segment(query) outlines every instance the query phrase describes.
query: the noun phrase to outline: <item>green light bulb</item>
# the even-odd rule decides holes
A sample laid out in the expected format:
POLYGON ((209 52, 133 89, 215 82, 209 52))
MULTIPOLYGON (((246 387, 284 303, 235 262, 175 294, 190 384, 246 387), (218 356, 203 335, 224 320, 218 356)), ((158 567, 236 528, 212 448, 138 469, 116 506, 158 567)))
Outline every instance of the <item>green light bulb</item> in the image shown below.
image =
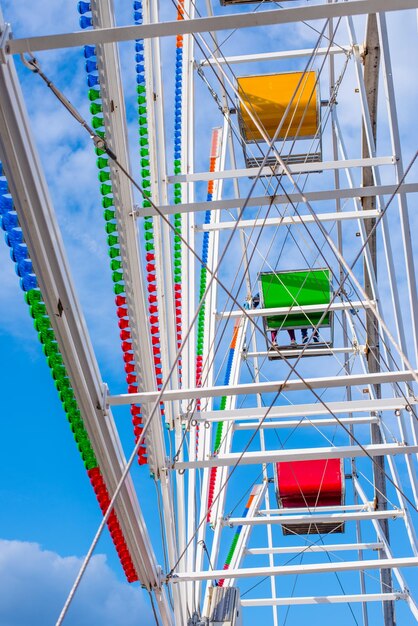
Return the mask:
POLYGON ((102 117, 98 117, 96 116, 92 118, 92 126, 94 129, 98 129, 103 127, 104 125, 104 121, 102 117))
POLYGON ((102 205, 104 209, 114 206, 114 201, 112 197, 103 197, 102 200, 102 205))
POLYGON ((115 272, 112 273, 112 281, 116 283, 123 281, 123 274, 124 273, 115 271, 115 272))
POLYGON ((25 293, 25 300, 28 305, 31 305, 37 302, 43 301, 42 300, 42 295, 39 289, 32 289, 25 293))
POLYGON ((100 193, 104 196, 108 195, 112 193, 112 186, 104 183, 100 185, 100 193))
POLYGON ((106 232, 109 234, 113 233, 117 231, 117 227, 116 223, 108 222, 107 221, 105 228, 106 232))
POLYGON ((109 180, 110 180, 110 172, 102 170, 100 171, 99 172, 98 177, 100 182, 105 182, 109 180))
POLYGON ((108 235, 107 240, 108 246, 111 247, 118 244, 119 242, 119 240, 117 236, 113 235, 108 235))
POLYGON ((100 92, 94 89, 90 89, 88 92, 88 97, 91 102, 95 101, 99 99, 100 99, 100 92))
POLYGON ((106 209, 103 214, 104 219, 107 221, 109 221, 115 219, 115 211, 114 211, 107 209, 106 209))
POLYGON ((115 283, 113 286, 113 290, 115 295, 120 295, 124 293, 125 293, 125 288, 123 284, 121 284, 115 283))
POLYGON ((108 253, 111 259, 116 258, 120 256, 120 249, 117 247, 109 247, 108 253))
POLYGON ((90 113, 93 115, 95 115, 102 112, 102 105, 98 103, 92 102, 90 105, 90 113))
POLYGON ((99 157, 96 161, 96 162, 98 169, 103 169, 108 167, 108 159, 103 157, 99 157))

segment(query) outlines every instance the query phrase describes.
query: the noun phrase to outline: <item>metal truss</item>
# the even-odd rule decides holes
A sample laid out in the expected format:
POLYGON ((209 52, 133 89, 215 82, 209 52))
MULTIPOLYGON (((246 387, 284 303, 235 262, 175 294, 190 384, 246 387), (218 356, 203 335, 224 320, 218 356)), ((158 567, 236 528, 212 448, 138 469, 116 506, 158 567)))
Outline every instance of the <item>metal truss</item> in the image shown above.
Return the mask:
MULTIPOLYGON (((241 586, 243 580, 261 588, 241 600, 245 625, 246 608, 263 607, 260 620, 279 625, 279 608, 308 604, 328 610, 337 622, 341 603, 360 605, 356 616, 368 626, 370 605, 382 603, 382 613, 370 613, 373 623, 394 626, 395 603, 405 603, 417 619, 416 589, 409 586, 409 569, 418 566, 418 548, 416 536, 418 427, 417 423, 418 321, 413 233, 410 229, 407 198, 418 191, 418 182, 404 168, 386 13, 418 8, 418 0, 350 0, 226 14, 210 2, 180 2, 179 20, 161 21, 159 0, 143 0, 143 25, 116 27, 113 0, 92 0, 92 31, 12 39, 0 13, 0 156, 63 358, 96 454, 111 492, 122 488, 115 506, 142 584, 155 595, 163 626, 185 626, 193 614, 209 620, 212 586, 241 586), (139 392, 115 394, 102 379, 76 294, 60 234, 30 129, 12 55, 96 44, 99 76, 103 97, 103 115, 107 147, 114 156, 110 168, 139 392), (288 72, 290 60, 300 68, 314 67, 326 98, 319 138, 324 149, 320 162, 286 165, 276 141, 252 146, 261 153, 260 167, 243 167, 242 141, 235 114, 243 103, 235 89, 235 74, 247 63, 288 72), (133 206, 137 164, 131 162, 122 73, 117 42, 143 38, 151 180, 151 206, 133 206), (156 561, 163 547, 153 528, 147 529, 140 504, 143 493, 129 476, 120 484, 127 459, 110 408, 140 403, 147 428, 148 465, 160 495, 168 560, 166 572, 156 561), (278 496, 277 463, 345 459, 343 502, 337 505, 308 504, 286 508, 278 496), (271 308, 252 308, 259 272, 325 267, 332 273, 339 297, 330 303, 271 308), (333 346, 279 345, 281 360, 269 361, 262 317, 325 314, 334 316, 333 346), (286 50, 258 43, 251 53, 225 55, 216 35, 234 29, 248 33, 312 21, 319 30, 324 19, 327 34, 305 49, 286 50), (162 390, 154 374, 153 342, 147 317, 145 248, 137 225, 148 216, 154 216, 156 297, 160 316, 162 390), (182 34, 181 74, 181 171, 172 171, 166 156, 171 145, 171 115, 166 86, 172 78, 174 63, 161 44, 182 34), (375 121, 369 104, 371 87, 363 66, 370 51, 355 31, 353 15, 363 20, 377 12, 378 44, 382 57, 374 71, 382 77, 386 99, 375 121), (173 252, 181 244, 182 297, 181 342, 177 337, 173 252), (345 530, 341 542, 330 532, 289 537, 281 531, 292 526, 336 525, 345 530), (325 595, 314 595, 303 575, 318 576, 333 588, 325 595), (301 577, 298 595, 284 595, 280 582, 290 577, 301 577), (359 95, 350 120, 343 102, 346 86, 359 95), (300 556, 298 565, 280 561, 284 554, 300 556), (219 143, 207 167, 211 136, 219 143), (174 204, 169 198, 173 185, 182 195, 174 204), (170 219, 182 219, 180 230, 170 219), (399 231, 402 250, 395 249, 399 231), (211 120, 219 119, 213 134, 211 120)), ((257 127, 263 122, 251 111, 257 127)))

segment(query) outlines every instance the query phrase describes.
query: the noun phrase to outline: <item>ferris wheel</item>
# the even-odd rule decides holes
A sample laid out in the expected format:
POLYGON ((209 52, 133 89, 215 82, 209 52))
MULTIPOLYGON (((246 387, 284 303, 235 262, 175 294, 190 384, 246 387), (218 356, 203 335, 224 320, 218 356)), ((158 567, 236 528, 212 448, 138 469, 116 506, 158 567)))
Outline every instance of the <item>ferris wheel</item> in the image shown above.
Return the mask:
POLYGON ((131 25, 120 26, 113 0, 74 1, 82 30, 72 33, 18 38, 0 13, 0 213, 5 239, 77 447, 104 517, 56 625, 62 624, 102 532, 109 531, 127 581, 149 591, 157 624, 168 626, 234 626, 264 623, 279 626, 315 622, 391 626, 418 622, 417 457, 418 307, 412 203, 418 190, 416 141, 405 133, 402 101, 397 96, 396 58, 401 25, 405 25, 403 47, 413 49, 417 29, 406 28, 418 0, 273 1, 225 0, 134 0, 131 25), (101 375, 31 131, 15 63, 20 62, 85 130, 97 168, 105 236, 109 260, 99 271, 110 272, 115 301, 114 324, 120 331, 119 368, 126 381, 126 392, 117 394, 101 375), (77 49, 84 59, 88 119, 71 104, 71 93, 54 82, 35 53, 61 48, 77 49), (130 445, 123 444, 111 411, 116 407, 133 421, 130 445), (120 60, 120 42, 131 42, 131 74, 120 60), (152 510, 144 502, 144 482, 156 484, 152 510))

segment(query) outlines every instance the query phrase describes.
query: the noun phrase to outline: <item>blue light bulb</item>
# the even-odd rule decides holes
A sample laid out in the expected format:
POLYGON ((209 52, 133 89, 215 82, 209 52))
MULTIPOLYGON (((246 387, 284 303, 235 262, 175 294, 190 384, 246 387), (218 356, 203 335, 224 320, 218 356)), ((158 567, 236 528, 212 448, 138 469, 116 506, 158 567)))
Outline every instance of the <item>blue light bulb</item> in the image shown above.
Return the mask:
POLYGON ((8 235, 6 232, 5 236, 6 242, 10 248, 10 256, 13 262, 17 263, 24 260, 28 258, 29 256, 28 250, 26 244, 18 244, 13 247, 9 242, 8 235))
POLYGON ((88 85, 90 88, 99 84, 99 81, 98 76, 91 74, 89 74, 87 78, 88 85))
POLYGON ((5 230, 9 231, 18 226, 19 225, 17 213, 14 211, 10 211, 2 215, 2 228, 5 230))
POLYGON ((29 274, 33 274, 33 268, 32 261, 29 259, 22 259, 17 263, 15 268, 17 275, 23 278, 25 276, 29 274))
POLYGON ((84 2, 80 0, 78 3, 77 8, 78 11, 80 15, 82 15, 89 11, 91 11, 91 4, 88 2, 84 2))
POLYGON ((32 274, 28 274, 20 278, 20 285, 23 291, 29 291, 33 289, 36 289, 38 286, 36 275, 32 274))
POLYGON ((93 60, 86 60, 85 67, 88 74, 92 72, 97 71, 97 62, 93 60))
POLYGON ((95 56, 96 52, 95 46, 90 45, 86 45, 84 48, 84 55, 86 59, 88 59, 94 56, 95 56))
POLYGON ((10 194, 2 194, 4 195, 0 195, 0 215, 4 214, 12 210, 13 208, 13 202, 12 198, 10 194))
POLYGON ((85 29, 93 26, 93 22, 91 17, 88 17, 84 15, 81 15, 79 20, 80 26, 83 29, 85 29))
POLYGON ((23 244, 23 233, 20 227, 19 228, 15 228, 10 230, 6 233, 5 234, 5 238, 6 242, 9 247, 16 248, 19 244, 23 244))

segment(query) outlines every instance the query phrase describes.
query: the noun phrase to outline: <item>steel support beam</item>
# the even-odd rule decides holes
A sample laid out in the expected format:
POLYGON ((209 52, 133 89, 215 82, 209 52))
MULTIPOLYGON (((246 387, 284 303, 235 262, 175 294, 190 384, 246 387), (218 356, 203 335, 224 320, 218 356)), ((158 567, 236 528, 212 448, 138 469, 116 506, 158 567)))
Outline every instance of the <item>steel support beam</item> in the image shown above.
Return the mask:
POLYGON ((266 606, 276 605, 279 606, 304 605, 343 603, 368 602, 405 600, 408 596, 406 593, 399 592, 395 593, 362 594, 348 595, 322 596, 293 597, 281 598, 272 599, 270 598, 250 599, 245 599, 241 600, 241 606, 245 607, 266 606))
MULTIPOLYGON (((406 404, 410 407, 414 406, 418 401, 412 397, 408 397, 405 399, 398 397, 391 398, 355 400, 338 402, 330 402, 326 405, 329 412, 336 414, 349 414, 369 412, 375 413, 388 410, 394 411, 404 409, 406 404)), ((203 412, 195 419, 202 421, 248 420, 259 418, 263 418, 266 412, 266 407, 255 407, 251 408, 247 408, 224 411, 211 411, 203 412)), ((280 406, 273 406, 269 412, 268 418, 307 417, 327 414, 327 410, 319 403, 313 404, 299 404, 280 406)))
POLYGON ((224 526, 232 527, 243 526, 263 526, 266 524, 274 524, 282 526, 290 526, 293 524, 310 524, 314 527, 316 524, 329 523, 341 524, 353 521, 382 520, 402 518, 405 512, 395 509, 383 511, 366 511, 343 513, 328 513, 320 514, 316 513, 301 515, 297 514, 293 515, 279 515, 275 516, 269 515, 265 516, 261 515, 253 517, 227 518, 223 521, 224 526))
POLYGON ((361 569, 367 570, 380 569, 384 567, 389 568, 414 567, 418 566, 418 558, 414 557, 383 559, 333 563, 294 565, 271 567, 265 567, 249 568, 234 570, 210 570, 207 572, 197 572, 175 573, 168 581, 172 583, 181 583, 190 580, 210 580, 222 578, 242 578, 291 575, 314 574, 337 572, 357 571, 361 569))
POLYGON ((291 546, 271 548, 267 547, 247 549, 245 553, 246 555, 250 555, 279 554, 296 554, 313 552, 322 553, 328 553, 342 551, 373 550, 377 550, 382 548, 383 544, 379 542, 374 542, 372 543, 357 543, 318 545, 316 544, 304 546, 291 546))
POLYGON ((5 49, 7 54, 31 53, 42 50, 77 47, 81 46, 159 37, 176 36, 180 34, 213 32, 234 29, 293 23, 301 21, 319 20, 353 15, 364 15, 381 11, 394 11, 418 8, 418 0, 350 0, 342 3, 308 6, 286 9, 278 9, 260 12, 248 12, 200 18, 133 26, 127 26, 103 29, 88 30, 64 34, 12 39, 7 42, 5 49))
MULTIPOLYGON (((298 305, 294 305, 290 307, 273 307, 269 309, 249 309, 245 312, 247 316, 252 318, 263 317, 268 317, 274 315, 286 315, 290 313, 305 313, 307 314, 315 312, 334 311, 340 311, 361 308, 368 308, 376 303, 372 300, 370 301, 334 302, 331 304, 309 305, 300 306, 298 305)), ((216 314, 218 318, 236 318, 242 316, 242 310, 225 311, 216 314)))
MULTIPOLYGON (((251 383, 245 384, 215 386, 215 387, 167 390, 162 395, 162 400, 167 401, 179 399, 218 397, 244 394, 244 395, 260 393, 276 393, 281 390, 288 392, 313 389, 332 388, 351 386, 359 386, 363 388, 368 385, 405 382, 414 381, 418 375, 418 370, 401 370, 392 372, 383 372, 375 374, 358 374, 319 378, 295 379, 284 381, 272 381, 255 384, 251 383)), ((113 395, 107 397, 108 405, 122 405, 134 403, 155 402, 159 396, 154 392, 113 395)), ((322 412, 326 412, 325 406, 322 412)), ((399 399, 400 405, 403 400, 399 399)))
MULTIPOLYGON (((167 180, 172 184, 179 182, 188 182, 207 181, 219 179, 232 179, 244 177, 267 176, 265 177, 280 176, 284 174, 283 168, 277 163, 276 167, 268 166, 263 167, 260 172, 260 167, 226 170, 214 173, 210 172, 199 172, 188 174, 169 176, 167 180)), ((303 163, 296 165, 289 165, 288 169, 293 174, 319 172, 325 170, 342 169, 360 167, 367 167, 385 165, 394 165, 396 162, 396 158, 392 156, 386 157, 363 158, 348 160, 331 161, 310 163, 303 163)))
MULTIPOLYGON (((234 426, 234 431, 253 430, 265 430, 281 428, 289 428, 289 429, 305 427, 314 427, 319 429, 323 427, 331 426, 336 427, 336 421, 334 418, 328 419, 309 419, 302 416, 298 420, 266 421, 261 424, 258 422, 247 422, 236 424, 234 426)), ((379 423, 380 419, 377 417, 360 417, 356 418, 340 418, 340 422, 346 426, 349 425, 359 425, 364 424, 379 423)))
POLYGON ((366 456, 377 457, 381 455, 413 454, 418 452, 418 446, 408 446, 404 444, 370 444, 362 447, 358 446, 348 446, 313 448, 286 450, 273 450, 262 452, 256 451, 247 452, 243 455, 240 453, 231 453, 227 455, 221 455, 199 461, 185 462, 175 462, 173 469, 181 471, 193 468, 235 466, 294 461, 300 461, 339 458, 365 457, 366 456))
POLYGON ((201 67, 213 64, 220 65, 224 64, 229 65, 243 63, 249 63, 285 59, 285 60, 304 57, 313 55, 318 56, 341 54, 348 54, 352 48, 349 45, 343 46, 334 45, 334 46, 318 48, 314 50, 312 48, 306 49, 271 52, 233 56, 218 56, 216 58, 203 59, 200 63, 201 67))
MULTIPOLYGON (((366 216, 356 211, 340 211, 342 212, 319 213, 315 216, 311 215, 292 215, 253 219, 241 219, 239 222, 235 221, 230 221, 220 222, 216 224, 203 224, 196 226, 196 231, 213 231, 237 229, 246 229, 263 228, 271 226, 279 227, 284 226, 301 225, 314 223, 318 221, 323 222, 339 222, 351 220, 367 219, 370 215, 366 216)), ((377 209, 370 216, 377 218, 381 214, 377 209)))
MULTIPOLYGON (((356 187, 307 192, 303 194, 299 193, 279 194, 272 196, 260 196, 248 198, 219 200, 208 202, 207 201, 201 202, 178 204, 174 206, 168 205, 164 205, 157 208, 164 215, 170 215, 176 213, 182 213, 222 209, 234 210, 243 208, 244 206, 249 208, 253 207, 268 206, 276 204, 286 205, 291 204, 319 202, 331 200, 366 197, 372 195, 389 195, 403 193, 414 193, 418 192, 418 183, 405 183, 398 185, 381 185, 371 188, 356 187)), ((156 209, 151 208, 145 209, 136 206, 136 213, 137 217, 142 217, 146 215, 157 215, 156 209)))
MULTIPOLYGON (((105 389, 71 277, 61 237, 44 176, 29 127, 29 123, 13 60, 9 58, 6 63, 0 63, 0 159, 3 164, 20 222, 47 309, 81 413, 111 497, 120 479, 126 462, 113 418, 104 403, 105 389)), ((132 481, 128 476, 115 506, 128 547, 142 583, 149 589, 160 587, 158 567, 132 481)), ((167 606, 166 615, 170 612, 167 606)))

